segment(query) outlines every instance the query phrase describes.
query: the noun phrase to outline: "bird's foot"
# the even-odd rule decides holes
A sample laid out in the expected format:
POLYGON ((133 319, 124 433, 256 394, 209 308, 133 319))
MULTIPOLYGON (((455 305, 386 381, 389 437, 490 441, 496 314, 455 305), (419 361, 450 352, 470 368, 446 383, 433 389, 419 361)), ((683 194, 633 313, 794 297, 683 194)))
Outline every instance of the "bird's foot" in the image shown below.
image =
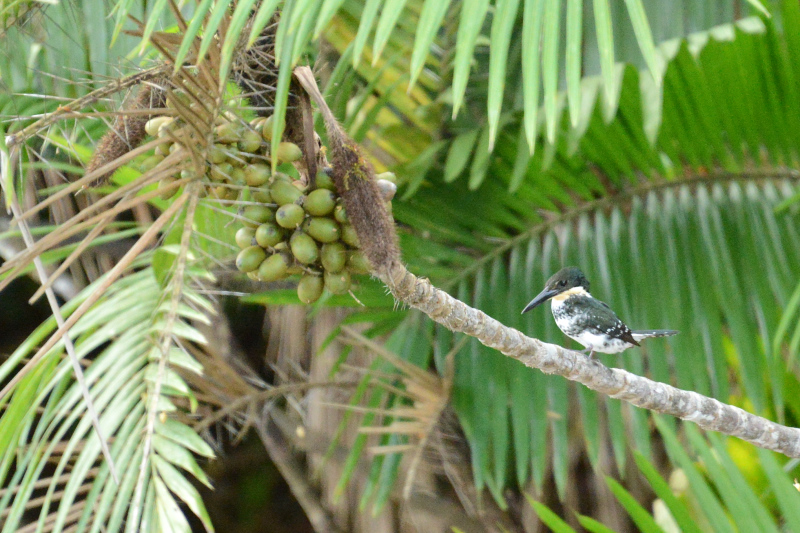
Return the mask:
POLYGON ((589 358, 593 358, 593 356, 594 350, 590 348, 587 348, 585 349, 580 352, 589 356, 589 358))

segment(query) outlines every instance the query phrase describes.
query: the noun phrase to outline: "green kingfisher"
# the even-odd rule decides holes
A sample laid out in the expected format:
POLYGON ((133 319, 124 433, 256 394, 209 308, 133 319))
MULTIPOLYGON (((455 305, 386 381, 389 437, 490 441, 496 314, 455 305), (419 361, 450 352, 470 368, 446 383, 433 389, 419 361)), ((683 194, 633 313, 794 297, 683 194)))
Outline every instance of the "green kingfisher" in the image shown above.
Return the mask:
POLYGON ((639 341, 646 338, 671 336, 679 332, 674 330, 632 330, 618 318, 608 305, 592 297, 589 292, 589 282, 581 271, 575 267, 566 267, 555 274, 548 280, 543 291, 536 296, 521 312, 524 313, 552 298, 552 312, 556 323, 563 333, 583 345, 591 356, 595 351, 603 353, 619 353, 633 346, 639 346, 639 341))

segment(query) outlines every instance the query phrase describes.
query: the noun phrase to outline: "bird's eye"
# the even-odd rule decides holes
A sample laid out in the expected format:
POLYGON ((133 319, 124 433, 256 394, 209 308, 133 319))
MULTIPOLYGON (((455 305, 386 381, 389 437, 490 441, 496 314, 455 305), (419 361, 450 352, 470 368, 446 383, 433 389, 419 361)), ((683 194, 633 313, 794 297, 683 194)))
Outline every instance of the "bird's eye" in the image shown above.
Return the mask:
POLYGON ((560 281, 559 282, 559 286, 563 287, 567 285, 567 284, 566 280, 562 280, 560 281))

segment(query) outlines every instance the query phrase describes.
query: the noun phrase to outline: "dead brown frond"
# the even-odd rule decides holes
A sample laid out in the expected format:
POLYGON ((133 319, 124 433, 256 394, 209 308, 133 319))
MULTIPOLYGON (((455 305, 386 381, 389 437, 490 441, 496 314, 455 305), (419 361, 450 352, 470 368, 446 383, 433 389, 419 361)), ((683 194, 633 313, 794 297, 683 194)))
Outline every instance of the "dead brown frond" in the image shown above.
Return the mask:
POLYGON ((338 406, 357 412, 367 412, 379 415, 384 420, 392 420, 388 425, 364 426, 358 429, 361 434, 382 435, 400 435, 406 437, 409 443, 401 444, 372 446, 368 450, 374 455, 401 453, 408 453, 409 460, 403 492, 403 498, 408 499, 411 494, 418 469, 431 442, 435 438, 442 415, 449 403, 452 386, 454 355, 457 349, 446 356, 447 367, 443 378, 437 375, 401 359, 381 345, 350 328, 344 327, 341 334, 348 342, 368 349, 397 369, 397 373, 391 373, 367 371, 374 386, 386 389, 404 399, 387 408, 372 408, 342 405, 338 406))

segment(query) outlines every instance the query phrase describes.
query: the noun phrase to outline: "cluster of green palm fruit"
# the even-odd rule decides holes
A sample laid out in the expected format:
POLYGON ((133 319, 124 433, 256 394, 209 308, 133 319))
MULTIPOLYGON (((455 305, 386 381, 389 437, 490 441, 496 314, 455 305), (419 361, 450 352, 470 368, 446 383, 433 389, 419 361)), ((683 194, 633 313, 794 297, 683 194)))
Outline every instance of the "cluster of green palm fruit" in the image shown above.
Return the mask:
MULTIPOLYGON (((332 295, 350 292, 352 275, 369 273, 369 265, 359 247, 358 239, 327 169, 317 172, 313 188, 287 174, 295 169, 289 164, 299 163, 303 156, 301 149, 293 143, 281 142, 274 154, 280 171, 273 174, 269 149, 271 143, 272 117, 256 119, 247 125, 223 118, 216 126, 212 144, 207 153, 207 171, 205 177, 209 181, 210 195, 215 198, 240 201, 238 218, 244 225, 236 232, 235 241, 241 249, 236 258, 236 267, 252 279, 266 282, 277 281, 296 274, 300 276, 297 289, 300 300, 305 303, 315 302, 326 288, 332 295)), ((156 117, 146 124, 146 132, 153 137, 174 134, 179 126, 171 117, 156 117)), ((143 172, 156 167, 172 151, 177 150, 177 143, 164 143, 140 166, 143 172)), ((380 188, 388 208, 396 190, 393 173, 378 175, 380 188)), ((173 181, 190 170, 161 180, 168 183, 173 181)))
POLYGON ((316 301, 325 289, 334 294, 348 293, 351 286, 351 275, 369 273, 368 264, 359 249, 358 238, 336 193, 332 181, 326 172, 322 171, 317 174, 315 188, 311 189, 281 173, 274 175, 269 183, 251 193, 259 203, 246 206, 242 212, 243 227, 236 232, 236 242, 242 249, 236 259, 237 268, 259 281, 276 281, 294 274, 302 274, 297 289, 300 300, 309 303, 316 301))
MULTIPOLYGON (((234 117, 221 116, 218 120, 214 130, 213 141, 206 154, 207 161, 205 176, 209 182, 210 196, 220 199, 237 200, 245 186, 260 187, 270 179, 271 156, 267 150, 271 142, 272 124, 270 118, 258 118, 247 124, 234 117)), ((175 138, 181 137, 178 130, 182 127, 180 121, 168 116, 160 116, 149 120, 145 126, 146 134, 155 137, 163 137, 171 135, 175 138)), ((153 169, 171 153, 180 148, 178 142, 159 144, 154 154, 143 161, 139 168, 143 172, 153 169)), ((302 158, 302 152, 296 144, 281 141, 274 155, 279 164, 292 163, 302 158)), ((174 182, 178 178, 193 178, 194 170, 184 170, 160 180, 161 186, 174 182)), ((191 131, 187 128, 186 132, 191 140, 191 131)), ((171 197, 176 191, 166 193, 171 197)))

